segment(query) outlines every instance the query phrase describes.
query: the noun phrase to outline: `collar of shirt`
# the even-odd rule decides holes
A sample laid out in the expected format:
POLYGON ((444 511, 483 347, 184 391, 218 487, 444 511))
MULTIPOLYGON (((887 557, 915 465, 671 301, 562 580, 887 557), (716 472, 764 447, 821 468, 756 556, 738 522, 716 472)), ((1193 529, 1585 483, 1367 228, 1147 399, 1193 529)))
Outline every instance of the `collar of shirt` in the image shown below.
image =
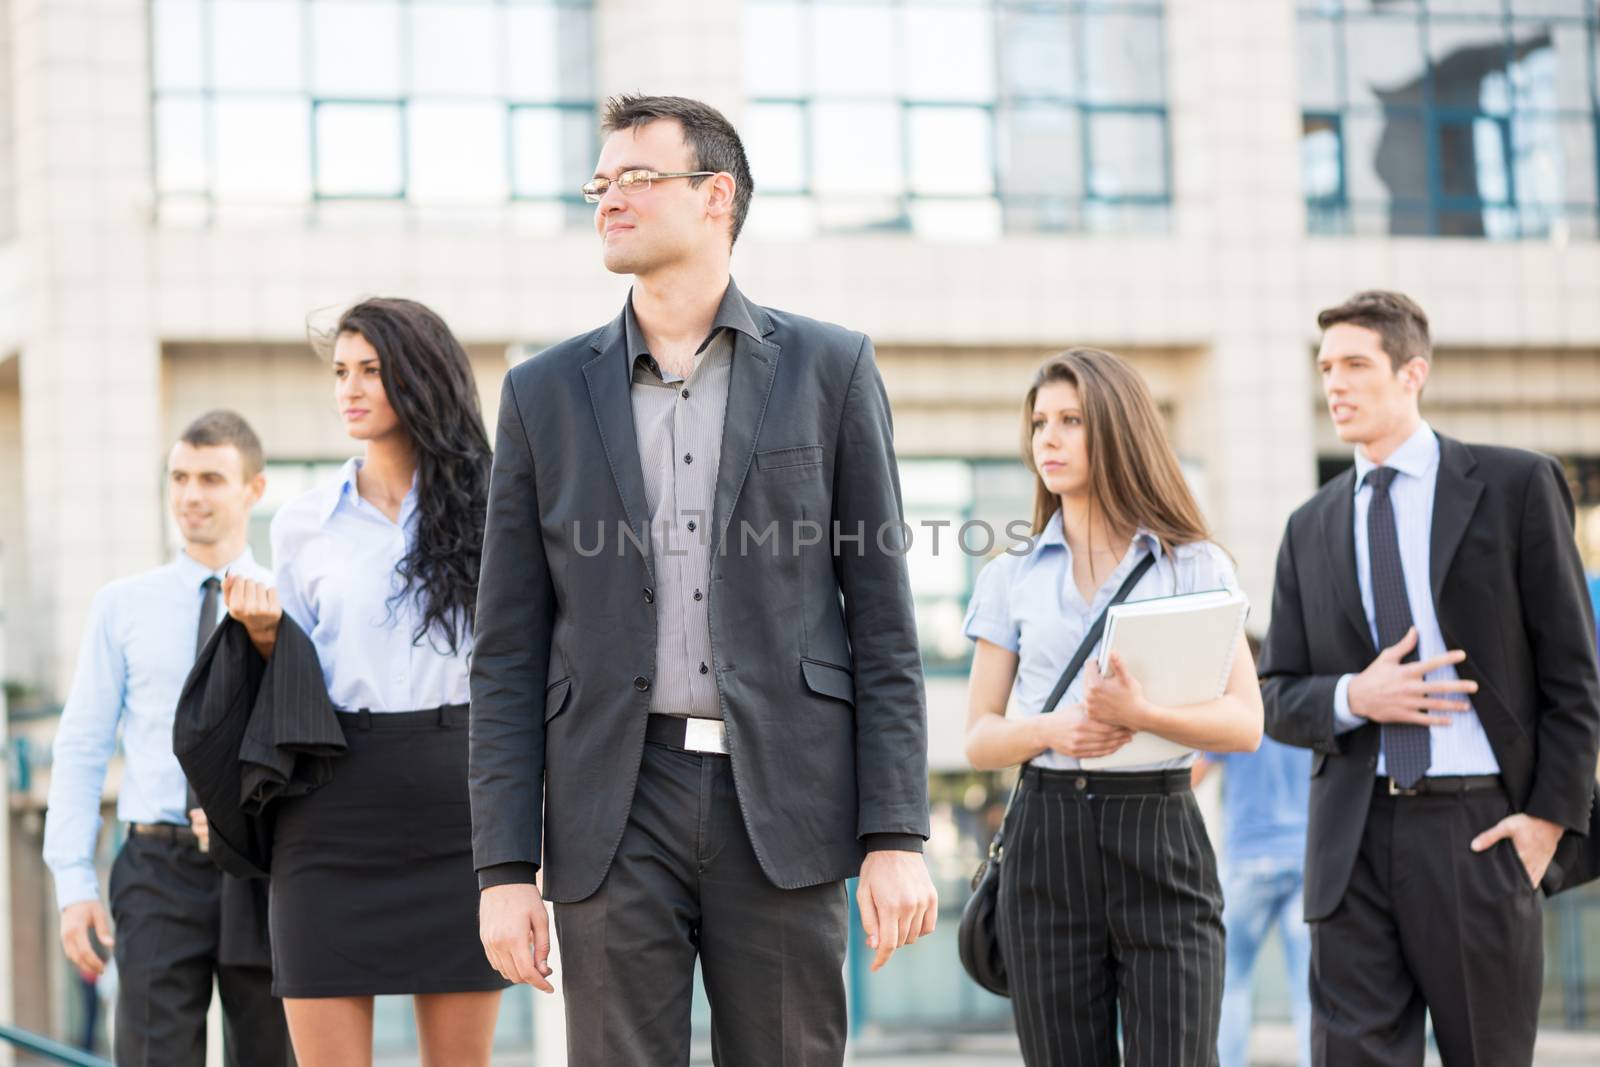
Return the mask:
MULTIPOLYGON (((1029 554, 1033 558, 1037 558, 1046 547, 1057 547, 1063 550, 1069 550, 1064 537, 1062 512, 1057 510, 1037 537, 1029 554)), ((1129 544, 1130 549, 1142 543, 1154 555, 1159 557, 1161 550, 1159 539, 1150 531, 1142 527, 1137 529, 1129 544)))
POLYGON ((213 571, 196 560, 185 551, 179 550, 174 559, 174 565, 185 582, 198 590, 206 579, 213 577, 220 579, 236 569, 243 567, 254 567, 255 563, 251 549, 247 546, 242 553, 219 570, 213 571))
MULTIPOLYGON (((358 458, 351 458, 342 466, 339 479, 322 490, 323 495, 318 507, 319 522, 325 526, 332 518, 343 502, 348 507, 356 507, 360 497, 356 478, 363 462, 358 458)), ((405 527, 417 505, 417 486, 418 474, 414 473, 412 485, 401 505, 398 525, 405 527)))
MULTIPOLYGON (((1382 464, 1412 478, 1424 479, 1439 463, 1440 448, 1437 436, 1425 420, 1414 433, 1382 464)), ((1359 493, 1364 486, 1366 477, 1369 472, 1379 466, 1367 457, 1363 448, 1358 447, 1355 452, 1355 492, 1359 493)))
MULTIPOLYGON (((745 334, 755 340, 760 340, 762 336, 747 302, 731 277, 714 317, 712 327, 696 351, 696 356, 703 352, 720 330, 725 328, 745 334)), ((629 375, 640 358, 651 358, 647 343, 634 313, 631 289, 623 311, 627 364, 629 375)))

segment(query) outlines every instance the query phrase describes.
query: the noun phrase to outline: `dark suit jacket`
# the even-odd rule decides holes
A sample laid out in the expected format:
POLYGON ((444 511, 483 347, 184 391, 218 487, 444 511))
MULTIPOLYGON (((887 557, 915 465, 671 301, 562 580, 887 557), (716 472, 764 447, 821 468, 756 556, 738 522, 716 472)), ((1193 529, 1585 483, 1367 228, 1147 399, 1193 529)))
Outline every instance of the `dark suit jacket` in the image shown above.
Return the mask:
MULTIPOLYGON (((928 834, 925 707, 908 569, 890 531, 881 550, 876 531, 902 518, 889 409, 869 339, 843 328, 756 306, 734 292, 760 336, 736 333, 711 531, 713 556, 709 610, 714 664, 741 810, 762 870, 779 887, 792 888, 842 879, 859 871, 865 833, 928 834), (821 523, 821 542, 791 535, 793 522, 821 523), (864 527, 865 538, 833 548, 829 524, 848 537, 864 527), (776 523, 777 541, 756 542, 776 523)), ((544 862, 544 893, 558 903, 581 900, 599 888, 624 830, 642 756, 657 635, 646 501, 633 424, 623 318, 562 343, 509 371, 503 386, 478 601, 472 674, 469 774, 476 867, 544 862), (637 540, 619 538, 619 525, 636 531, 637 540)))
POLYGON ((243 626, 231 618, 224 619, 199 654, 183 688, 174 718, 174 751, 209 822, 211 855, 219 867, 237 877, 264 877, 270 869, 272 800, 305 794, 332 779, 334 759, 345 751, 345 740, 327 691, 312 640, 285 614, 270 661, 264 661, 252 645, 243 626))
MULTIPOLYGON (((1600 677, 1597 672, 1592 611, 1573 535, 1574 507, 1558 462, 1524 450, 1464 444, 1442 435, 1430 547, 1430 580, 1446 645, 1466 651, 1458 673, 1481 686, 1471 699, 1493 749, 1514 808, 1568 828, 1543 888, 1550 894, 1595 876, 1595 857, 1586 840, 1597 817, 1596 765, 1600 742, 1600 677)), ((1336 735, 1332 699, 1340 675, 1363 671, 1376 656, 1360 597, 1353 535, 1354 474, 1346 470, 1291 516, 1279 552, 1271 620, 1260 662, 1267 732, 1278 741, 1314 749, 1304 894, 1306 919, 1325 919, 1339 906, 1353 868, 1368 811, 1380 742, 1380 725, 1370 724, 1336 735)))

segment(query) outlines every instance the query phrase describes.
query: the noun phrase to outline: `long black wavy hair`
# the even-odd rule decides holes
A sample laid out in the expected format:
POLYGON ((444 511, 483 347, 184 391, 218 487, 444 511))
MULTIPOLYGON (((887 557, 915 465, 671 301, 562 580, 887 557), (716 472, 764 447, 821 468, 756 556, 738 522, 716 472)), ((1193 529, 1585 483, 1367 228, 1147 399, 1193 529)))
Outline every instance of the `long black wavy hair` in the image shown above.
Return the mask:
POLYGON ((397 567, 404 586, 389 600, 390 609, 415 591, 423 614, 411 640, 418 644, 437 627, 452 654, 460 650, 474 623, 492 457, 473 372, 464 348, 437 314, 418 302, 397 298, 370 298, 344 311, 329 341, 347 333, 360 335, 377 351, 383 388, 414 448, 417 465, 416 535, 411 548, 397 567))

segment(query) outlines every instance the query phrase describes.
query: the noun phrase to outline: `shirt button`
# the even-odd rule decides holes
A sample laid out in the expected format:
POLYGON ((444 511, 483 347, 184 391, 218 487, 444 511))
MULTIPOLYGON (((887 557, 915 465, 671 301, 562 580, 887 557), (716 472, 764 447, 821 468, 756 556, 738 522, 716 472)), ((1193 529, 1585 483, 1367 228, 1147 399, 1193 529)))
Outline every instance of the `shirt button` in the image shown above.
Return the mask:
POLYGON ((693 599, 698 602, 703 599, 703 595, 700 590, 696 590, 693 594, 693 599))
POLYGON ((654 594, 652 589, 646 586, 643 590, 643 598, 647 604, 654 604, 654 594))
POLYGON ((681 395, 683 399, 688 399, 690 395, 689 391, 686 388, 681 391, 681 395))
POLYGON ((692 520, 687 523, 687 528, 689 532, 694 532, 697 528, 696 523, 692 520))
POLYGON ((634 679, 634 686, 636 690, 643 692, 648 691, 650 687, 650 683, 649 679, 643 676, 639 676, 634 679))
POLYGON ((699 666, 699 673, 704 675, 708 673, 708 666, 702 662, 699 666))
POLYGON ((692 464, 693 459, 692 454, 688 454, 686 453, 684 457, 684 464, 692 464))

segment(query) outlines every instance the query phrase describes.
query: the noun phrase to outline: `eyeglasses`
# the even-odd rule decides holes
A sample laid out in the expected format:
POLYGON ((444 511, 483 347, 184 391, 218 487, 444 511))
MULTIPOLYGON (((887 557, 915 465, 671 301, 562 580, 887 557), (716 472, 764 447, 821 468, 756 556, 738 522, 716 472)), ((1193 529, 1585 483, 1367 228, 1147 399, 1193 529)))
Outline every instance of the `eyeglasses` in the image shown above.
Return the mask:
POLYGON ((654 180, 706 176, 714 176, 716 172, 677 172, 665 173, 646 170, 632 170, 621 173, 616 179, 596 178, 580 187, 584 198, 588 203, 599 203, 614 183, 623 194, 629 195, 649 189, 654 180))

